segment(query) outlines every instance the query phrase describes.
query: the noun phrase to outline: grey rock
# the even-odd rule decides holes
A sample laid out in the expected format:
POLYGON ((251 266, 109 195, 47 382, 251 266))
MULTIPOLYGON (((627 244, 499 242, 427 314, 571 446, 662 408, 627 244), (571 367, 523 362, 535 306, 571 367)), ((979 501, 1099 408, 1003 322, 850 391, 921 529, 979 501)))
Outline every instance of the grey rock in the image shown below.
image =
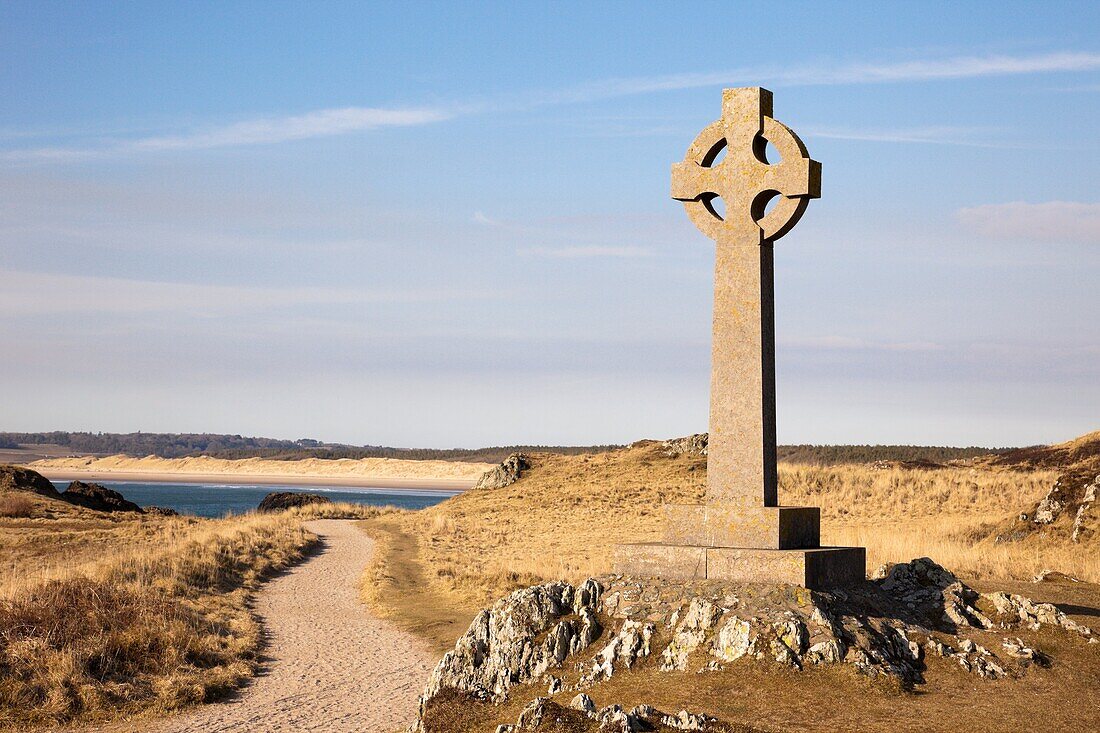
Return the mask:
POLYGON ((666 455, 670 457, 685 455, 707 456, 708 450, 709 437, 707 433, 702 433, 675 439, 663 441, 661 445, 666 455))
POLYGON ((543 697, 539 697, 532 701, 520 714, 516 723, 515 728, 521 730, 532 730, 541 724, 546 714, 546 709, 550 699, 543 697))
POLYGON ((723 610, 706 599, 696 598, 691 601, 683 618, 678 624, 673 638, 662 654, 661 670, 665 671, 686 669, 689 656, 703 644, 721 617, 723 610))
POLYGON ((1097 475, 1096 479, 1085 488, 1083 496, 1074 519, 1071 536, 1071 540, 1076 543, 1080 541, 1081 534, 1084 529, 1084 521, 1086 517, 1091 511, 1093 503, 1096 501, 1098 488, 1100 490, 1100 475, 1097 475))
POLYGON ((457 641, 454 649, 446 653, 431 675, 421 699, 422 703, 436 696, 444 689, 456 689, 484 699, 501 700, 512 687, 538 678, 590 644, 599 634, 598 622, 593 606, 577 604, 578 595, 590 604, 598 602, 600 593, 598 584, 592 581, 581 585, 583 592, 564 582, 549 583, 516 591, 478 614, 465 634, 457 641))
POLYGON ((648 657, 651 652, 650 642, 656 627, 651 623, 628 620, 623 622, 619 631, 603 649, 598 653, 593 661, 587 678, 596 680, 609 679, 617 668, 630 668, 641 658, 648 657))
POLYGON ((497 489, 507 487, 519 479, 525 471, 530 468, 530 461, 525 455, 517 453, 509 456, 497 466, 485 472, 474 486, 472 490, 487 489, 497 489))
POLYGON ((841 662, 844 657, 844 650, 841 644, 838 640, 833 639, 815 644, 810 647, 804 659, 814 664, 833 664, 841 662))
POLYGON ((749 621, 735 616, 730 616, 725 622, 716 636, 715 642, 710 653, 722 661, 731 662, 747 655, 754 655, 757 651, 756 645, 757 637, 749 621))

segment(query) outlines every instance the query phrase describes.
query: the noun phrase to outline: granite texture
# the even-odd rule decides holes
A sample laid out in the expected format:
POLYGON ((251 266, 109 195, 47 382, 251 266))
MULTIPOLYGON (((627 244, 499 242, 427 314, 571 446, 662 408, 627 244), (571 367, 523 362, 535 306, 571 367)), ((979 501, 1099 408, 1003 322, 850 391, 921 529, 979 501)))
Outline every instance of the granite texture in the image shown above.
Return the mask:
POLYGON ((671 544, 779 549, 813 548, 820 546, 820 509, 816 507, 741 507, 717 504, 709 505, 666 505, 664 509, 667 520, 664 541, 671 544))
POLYGON ((774 583, 796 585, 815 590, 848 586, 865 580, 865 548, 827 547, 786 550, 725 547, 706 547, 657 543, 639 543, 616 546, 614 557, 615 572, 627 575, 685 581, 717 580, 740 583, 774 583))
POLYGON ((711 400, 708 465, 708 503, 725 503, 746 506, 776 506, 773 259, 772 243, 792 228, 804 211, 809 199, 820 196, 820 165, 809 158, 804 146, 794 133, 772 118, 772 95, 768 90, 754 87, 724 90, 721 119, 704 129, 692 144, 683 161, 672 166, 672 193, 703 233, 716 241, 712 352, 711 400), (764 157, 764 140, 771 142, 781 154, 782 160, 770 165, 764 157), (719 196, 725 205, 725 217, 719 216, 713 200, 719 196), (765 204, 776 198, 774 209, 764 215, 765 204), (717 156, 724 150, 726 155, 716 163, 717 156))

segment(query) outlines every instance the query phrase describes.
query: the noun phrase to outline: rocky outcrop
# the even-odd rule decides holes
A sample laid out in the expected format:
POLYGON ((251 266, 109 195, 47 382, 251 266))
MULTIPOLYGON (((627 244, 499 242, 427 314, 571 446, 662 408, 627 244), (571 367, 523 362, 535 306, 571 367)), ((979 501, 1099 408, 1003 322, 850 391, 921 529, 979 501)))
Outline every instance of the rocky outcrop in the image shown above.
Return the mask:
POLYGON ((1078 506, 1072 529, 1071 538, 1073 542, 1079 542, 1083 532, 1087 531, 1086 521, 1093 513, 1093 506, 1097 499, 1097 494, 1100 489, 1100 475, 1097 475, 1093 481, 1085 487, 1081 501, 1078 506))
POLYGON ((169 508, 157 506, 144 506, 144 512, 149 515, 171 517, 179 516, 179 512, 177 510, 169 508))
POLYGON ((467 693, 479 699, 502 700, 513 686, 536 679, 552 668, 559 668, 566 659, 591 645, 601 632, 596 612, 600 591, 599 583, 590 580, 576 587, 564 582, 550 583, 519 590, 479 613, 466 633, 457 641, 454 649, 446 653, 430 677, 420 705, 446 688, 467 693))
POLYGON ((485 489, 499 489, 510 485, 519 479, 525 471, 530 468, 530 462, 525 455, 517 453, 509 456, 499 465, 485 472, 474 486, 472 490, 485 489))
POLYGON ((69 503, 97 511, 110 512, 127 512, 144 513, 143 509, 138 505, 128 500, 120 493, 95 483, 87 483, 73 480, 62 494, 60 498, 69 503))
POLYGON ((257 511, 261 513, 270 513, 287 509, 312 505, 332 503, 331 499, 322 495, 297 492, 273 492, 265 496, 258 505, 257 511))
POLYGON ((587 695, 579 695, 567 708, 547 698, 537 698, 525 707, 515 723, 498 726, 495 733, 515 733, 519 731, 562 730, 564 725, 569 730, 597 730, 603 733, 629 733, 667 729, 691 731, 715 731, 727 729, 715 727, 719 722, 705 715, 689 713, 685 709, 674 715, 662 712, 649 705, 640 705, 628 710, 619 705, 611 705, 598 710, 587 695))
POLYGON ((661 443, 661 447, 667 456, 672 457, 681 455, 702 456, 707 456, 708 448, 709 434, 703 433, 688 436, 676 439, 666 440, 661 443))
MULTIPOLYGON (((850 665, 863 675, 893 678, 907 688, 923 682, 928 654, 950 660, 985 680, 1022 675, 1033 665, 1047 666, 1048 660, 1023 638, 1024 633, 1051 626, 1077 635, 1088 643, 1097 643, 1090 629, 1071 620, 1055 606, 1006 593, 978 593, 931 559, 919 558, 910 562, 882 567, 870 581, 843 590, 811 591, 797 586, 647 579, 611 575, 589 580, 577 587, 559 581, 517 591, 479 614, 467 632, 437 666, 421 699, 421 716, 431 701, 446 691, 494 703, 503 701, 518 684, 541 682, 550 695, 574 695, 570 708, 613 730, 646 730, 628 727, 636 711, 608 708, 598 711, 586 691, 637 666, 650 665, 664 673, 708 673, 745 659, 802 670, 805 666, 850 665)), ((540 698, 508 730, 536 730, 549 711, 565 710, 551 700, 540 698)))
POLYGON ((1070 534, 1072 542, 1080 542, 1085 536, 1093 534, 1096 530, 1096 513, 1093 508, 1100 490, 1100 473, 1093 467, 1067 471, 1060 476, 1047 494, 1038 504, 1029 517, 1027 513, 1021 515, 1021 519, 1040 527, 1054 525, 1064 518, 1071 523, 1070 534))
POLYGON ((12 465, 0 465, 0 491, 23 491, 33 493, 53 499, 60 499, 61 495, 50 481, 36 471, 12 465))

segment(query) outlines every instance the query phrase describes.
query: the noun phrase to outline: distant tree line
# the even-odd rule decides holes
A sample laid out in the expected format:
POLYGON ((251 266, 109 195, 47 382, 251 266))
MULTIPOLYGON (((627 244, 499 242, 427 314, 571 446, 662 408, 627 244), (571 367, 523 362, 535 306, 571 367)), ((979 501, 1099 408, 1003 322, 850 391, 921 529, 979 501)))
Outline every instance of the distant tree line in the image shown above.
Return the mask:
MULTIPOLYGON (((467 449, 398 448, 378 446, 356 446, 327 443, 312 439, 287 440, 224 434, 100 433, 56 431, 40 433, 0 433, 0 448, 15 448, 22 444, 47 444, 63 446, 75 454, 124 454, 137 457, 152 455, 169 458, 205 455, 223 459, 265 458, 273 460, 391 458, 485 462, 496 463, 516 452, 536 453, 543 452, 569 455, 602 452, 623 447, 617 445, 573 446, 514 445, 467 449)), ((954 447, 895 445, 788 445, 777 448, 780 461, 821 465, 891 461, 943 463, 947 461, 1008 452, 1009 448, 954 447)))
POLYGON ((275 460, 297 460, 305 458, 339 459, 392 458, 411 460, 439 460, 499 463, 513 453, 550 453, 570 455, 603 452, 623 447, 617 445, 571 446, 513 445, 470 449, 420 449, 377 447, 329 447, 311 450, 278 450, 244 451, 228 450, 217 453, 214 457, 229 459, 259 457, 275 460))
POLYGON ((16 448, 20 444, 44 444, 64 446, 73 454, 123 454, 138 457, 153 455, 165 458, 175 458, 203 455, 224 459, 265 458, 275 460, 295 460, 307 458, 338 459, 382 458, 427 459, 484 462, 499 462, 514 452, 549 452, 567 454, 600 452, 620 447, 611 445, 595 446, 544 446, 530 445, 500 446, 472 449, 412 449, 377 446, 355 446, 327 443, 312 439, 286 440, 225 434, 99 433, 56 431, 40 433, 0 433, 0 447, 16 448))
POLYGON ((895 461, 913 463, 945 463, 951 460, 963 459, 1008 452, 1011 448, 923 446, 902 445, 787 445, 778 447, 778 461, 818 465, 827 465, 873 463, 881 461, 895 461))
POLYGON ((293 450, 308 445, 321 445, 316 441, 292 441, 219 434, 170 434, 137 432, 125 434, 55 431, 40 433, 0 433, 0 441, 7 441, 18 444, 46 444, 64 446, 73 453, 84 454, 125 454, 133 456, 154 455, 167 458, 173 458, 214 453, 229 450, 261 450, 272 449, 293 450))

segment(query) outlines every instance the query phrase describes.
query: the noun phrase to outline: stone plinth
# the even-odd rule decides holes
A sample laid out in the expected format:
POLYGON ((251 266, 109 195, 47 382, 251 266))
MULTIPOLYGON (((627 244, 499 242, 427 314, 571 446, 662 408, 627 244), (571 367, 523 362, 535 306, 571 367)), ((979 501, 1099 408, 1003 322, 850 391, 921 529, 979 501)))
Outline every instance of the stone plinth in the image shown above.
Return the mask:
POLYGON ((734 547, 709 547, 655 543, 617 545, 613 556, 616 573, 645 577, 659 577, 672 580, 719 580, 750 583, 786 583, 816 590, 851 585, 865 580, 866 553, 863 547, 823 547, 787 550, 734 547))
POLYGON ((814 548, 820 546, 820 509, 816 507, 744 507, 716 504, 702 505, 668 505, 664 507, 667 522, 664 539, 668 544, 720 547, 748 547, 766 549, 783 549, 814 548))

